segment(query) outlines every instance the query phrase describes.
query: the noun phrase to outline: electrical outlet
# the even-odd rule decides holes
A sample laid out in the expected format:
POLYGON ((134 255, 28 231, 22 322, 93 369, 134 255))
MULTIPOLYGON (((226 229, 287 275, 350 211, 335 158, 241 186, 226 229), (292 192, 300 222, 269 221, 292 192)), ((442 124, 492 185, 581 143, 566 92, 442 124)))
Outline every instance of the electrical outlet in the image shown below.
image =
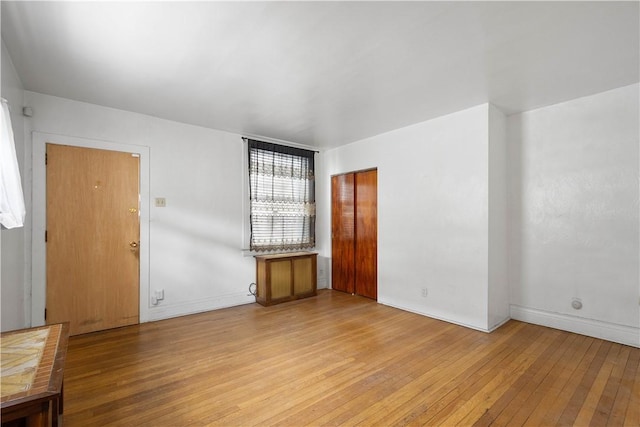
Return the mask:
POLYGON ((157 197, 159 198, 155 198, 155 207, 166 207, 166 199, 162 197, 157 197))
POLYGON ((428 296, 428 290, 425 286, 425 288, 422 288, 421 293, 422 297, 425 298, 428 296))

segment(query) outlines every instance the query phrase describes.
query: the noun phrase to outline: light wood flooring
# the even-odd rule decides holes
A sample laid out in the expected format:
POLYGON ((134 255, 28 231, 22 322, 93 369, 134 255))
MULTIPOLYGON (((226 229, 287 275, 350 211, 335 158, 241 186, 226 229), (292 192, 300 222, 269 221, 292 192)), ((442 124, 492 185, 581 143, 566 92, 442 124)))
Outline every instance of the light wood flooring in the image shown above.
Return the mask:
POLYGON ((512 320, 490 335, 374 303, 370 300, 324 289, 319 296, 267 308, 254 304, 74 337, 70 339, 65 374, 64 426, 266 426, 351 425, 374 426, 416 425, 537 426, 567 425, 588 426, 640 426, 640 349, 512 320))

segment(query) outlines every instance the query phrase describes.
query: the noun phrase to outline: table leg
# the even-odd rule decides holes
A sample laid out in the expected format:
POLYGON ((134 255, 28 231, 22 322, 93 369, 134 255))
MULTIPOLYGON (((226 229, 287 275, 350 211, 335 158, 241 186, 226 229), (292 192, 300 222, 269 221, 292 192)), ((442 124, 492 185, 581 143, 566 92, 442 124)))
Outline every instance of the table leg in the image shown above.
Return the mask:
POLYGON ((61 384, 60 392, 59 405, 59 414, 63 414, 63 410, 64 392, 64 379, 61 384))

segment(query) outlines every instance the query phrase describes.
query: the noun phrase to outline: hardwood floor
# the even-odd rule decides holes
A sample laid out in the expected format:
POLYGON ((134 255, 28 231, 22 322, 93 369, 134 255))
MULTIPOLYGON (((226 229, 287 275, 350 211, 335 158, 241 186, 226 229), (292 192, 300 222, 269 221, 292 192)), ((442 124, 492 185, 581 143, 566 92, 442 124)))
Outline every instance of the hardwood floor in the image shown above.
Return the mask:
POLYGON ((351 425, 374 426, 409 425, 518 425, 640 426, 640 349, 512 320, 490 335, 388 307, 361 297, 325 290, 317 297, 269 307, 254 304, 70 338, 65 375, 64 427, 83 426, 148 426, 351 425))

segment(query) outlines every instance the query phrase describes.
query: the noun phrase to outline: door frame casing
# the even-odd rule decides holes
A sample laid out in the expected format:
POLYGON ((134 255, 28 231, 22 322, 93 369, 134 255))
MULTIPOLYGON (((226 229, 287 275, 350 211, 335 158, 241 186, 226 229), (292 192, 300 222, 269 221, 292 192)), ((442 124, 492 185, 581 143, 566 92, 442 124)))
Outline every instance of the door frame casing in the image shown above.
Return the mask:
POLYGON ((146 146, 119 143, 107 141, 37 132, 32 132, 33 147, 32 158, 33 163, 32 222, 32 254, 31 327, 45 325, 44 313, 46 302, 46 245, 44 239, 46 227, 46 173, 45 156, 47 143, 131 153, 140 155, 139 192, 140 213, 139 284, 139 323, 148 322, 149 316, 150 237, 150 148, 146 146))

